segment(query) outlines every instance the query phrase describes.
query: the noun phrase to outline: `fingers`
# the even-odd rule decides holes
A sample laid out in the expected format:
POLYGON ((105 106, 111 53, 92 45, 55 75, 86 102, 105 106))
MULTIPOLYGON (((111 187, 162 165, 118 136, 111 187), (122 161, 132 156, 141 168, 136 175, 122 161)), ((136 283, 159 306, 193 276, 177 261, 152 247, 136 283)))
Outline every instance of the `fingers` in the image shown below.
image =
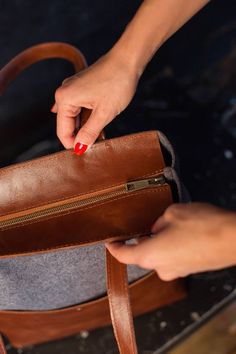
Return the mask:
POLYGON ((180 204, 171 204, 165 211, 162 216, 159 217, 153 225, 151 229, 151 232, 154 233, 158 233, 160 232, 170 225, 174 223, 185 213, 186 209, 186 204, 182 204, 178 203, 180 204))
POLYGON ((106 243, 105 245, 106 247, 112 255, 112 256, 116 258, 119 262, 127 264, 136 264, 136 261, 135 248, 138 246, 133 244, 131 245, 126 245, 120 242, 114 242, 112 243, 106 243))
POLYGON ((76 126, 76 118, 80 112, 80 107, 78 107, 70 105, 62 106, 64 105, 57 105, 57 135, 58 137, 61 141, 65 148, 72 148, 74 144, 74 133, 76 126))
POLYGON ((144 237, 136 244, 125 244, 120 242, 106 243, 106 247, 110 252, 119 262, 127 264, 134 264, 147 269, 153 269, 155 264, 156 256, 156 252, 153 253, 153 240, 149 237, 144 237))
POLYGON ((222 222, 225 223, 225 212, 212 208, 207 205, 195 203, 191 205, 187 204, 174 204, 167 208, 161 217, 157 219, 152 229, 153 234, 151 238, 143 239, 143 241, 135 245, 124 245, 120 243, 110 244, 107 247, 113 256, 123 263, 128 264, 134 264, 146 269, 154 269, 162 280, 172 280, 190 274, 208 270, 219 269, 219 263, 216 256, 211 257, 211 250, 215 249, 217 255, 222 249, 222 244, 220 240, 220 247, 214 248, 217 243, 217 231, 222 222))
POLYGON ((143 237, 142 239, 138 239, 137 245, 125 245, 119 242, 107 244, 106 246, 113 256, 118 259, 122 263, 131 264, 135 264, 147 269, 156 269, 157 272, 160 268, 162 269, 168 255, 168 252, 172 251, 172 242, 170 242, 173 232, 172 224, 175 217, 178 206, 174 205, 166 209, 166 210, 162 216, 158 218, 152 227, 151 231, 152 231, 154 237, 143 237))
POLYGON ((113 118, 112 114, 109 115, 107 112, 101 112, 101 109, 98 108, 93 110, 88 120, 87 121, 81 128, 77 134, 74 141, 74 148, 76 153, 80 155, 84 152, 88 150, 88 149, 96 140, 101 132, 108 122, 110 122, 113 118))
POLYGON ((76 126, 76 118, 80 112, 81 108, 79 102, 74 103, 74 101, 72 97, 72 93, 66 87, 66 89, 62 86, 57 89, 55 96, 55 103, 51 109, 51 112, 57 113, 57 135, 60 140, 64 146, 64 147, 68 149, 73 147, 74 139, 74 134, 76 126))
POLYGON ((56 102, 51 109, 52 112, 57 113, 57 134, 65 148, 70 148, 74 147, 75 154, 81 155, 88 150, 88 149, 96 140, 105 126, 113 119, 115 115, 112 111, 113 109, 107 104, 98 104, 95 107, 93 101, 85 92, 78 95, 76 90, 69 86, 61 86, 56 92, 55 98, 56 102), (92 110, 89 118, 85 124, 81 127, 76 136, 74 136, 76 125, 76 119, 82 108, 86 108, 92 110))
POLYGON ((135 244, 129 245, 127 245, 120 242, 115 242, 111 243, 106 243, 105 245, 106 247, 109 251, 119 262, 127 264, 138 264, 137 259, 138 250, 139 245, 133 245, 135 244))
POLYGON ((175 260, 172 254, 168 255, 168 253, 163 248, 162 242, 159 243, 157 238, 145 238, 147 239, 142 239, 141 243, 136 245, 132 244, 128 245, 120 242, 115 242, 107 244, 106 243, 106 247, 113 256, 120 262, 129 265, 127 264, 137 265, 145 269, 155 270, 160 278, 165 281, 169 281, 175 279, 184 274, 181 270, 181 272, 177 269, 175 260))
POLYGON ((167 220, 165 219, 164 215, 160 217, 159 217, 153 225, 151 229, 152 234, 158 233, 159 232, 165 228, 168 224, 167 220))

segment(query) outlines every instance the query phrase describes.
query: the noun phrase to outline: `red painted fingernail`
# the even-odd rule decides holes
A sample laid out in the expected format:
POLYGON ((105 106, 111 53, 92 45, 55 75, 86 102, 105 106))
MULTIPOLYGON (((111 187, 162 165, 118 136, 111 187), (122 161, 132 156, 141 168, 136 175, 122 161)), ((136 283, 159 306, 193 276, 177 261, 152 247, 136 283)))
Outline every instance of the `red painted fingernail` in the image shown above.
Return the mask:
POLYGON ((84 154, 88 147, 88 145, 80 143, 77 143, 75 146, 74 151, 77 155, 81 155, 84 154))

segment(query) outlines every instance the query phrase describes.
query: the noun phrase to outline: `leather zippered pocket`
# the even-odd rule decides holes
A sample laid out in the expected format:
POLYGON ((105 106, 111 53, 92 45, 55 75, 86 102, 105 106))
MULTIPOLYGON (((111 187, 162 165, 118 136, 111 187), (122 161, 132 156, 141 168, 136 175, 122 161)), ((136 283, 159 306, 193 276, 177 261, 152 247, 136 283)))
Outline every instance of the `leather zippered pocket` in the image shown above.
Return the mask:
POLYGON ((71 198, 59 203, 54 203, 38 208, 30 209, 22 212, 16 213, 2 217, 0 217, 0 230, 2 231, 7 228, 12 227, 19 225, 23 223, 26 224, 39 219, 43 219, 45 217, 60 215, 60 213, 73 211, 81 208, 87 206, 116 197, 124 195, 129 194, 138 190, 162 186, 166 184, 166 180, 163 174, 158 176, 150 177, 146 179, 131 181, 125 184, 120 185, 97 192, 93 193, 89 193, 85 195, 71 198))
POLYGON ((5 257, 32 254, 38 252, 48 252, 73 247, 81 247, 91 244, 101 243, 109 241, 117 241, 147 235, 150 231, 151 226, 158 216, 162 215, 165 210, 172 202, 172 197, 170 185, 158 174, 147 179, 131 181, 114 187, 102 189, 101 191, 83 195, 47 204, 36 208, 32 208, 16 213, 9 214, 0 218, 0 257, 5 257))

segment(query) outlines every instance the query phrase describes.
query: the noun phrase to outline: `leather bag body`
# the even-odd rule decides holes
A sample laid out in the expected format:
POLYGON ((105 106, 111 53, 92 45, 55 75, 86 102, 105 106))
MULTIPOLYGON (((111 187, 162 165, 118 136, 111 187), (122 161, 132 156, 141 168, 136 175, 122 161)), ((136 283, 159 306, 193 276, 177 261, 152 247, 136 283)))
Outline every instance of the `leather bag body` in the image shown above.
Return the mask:
MULTIPOLYGON (((150 227, 173 201, 171 185, 164 173, 166 167, 161 148, 159 131, 148 131, 112 139, 105 139, 102 133, 99 140, 83 156, 77 156, 71 149, 0 169, 0 258, 21 257, 65 249, 77 248, 106 242, 130 240, 150 233, 150 227)), ((184 287, 180 281, 164 283, 152 272, 128 286, 126 266, 117 262, 107 250, 106 257, 108 296, 64 309, 45 311, 0 311, 0 332, 9 339, 14 346, 19 348, 74 334, 83 329, 94 329, 112 322, 120 353, 133 354, 138 352, 135 337, 132 317, 155 309, 182 298, 185 294, 184 287)), ((2 93, 14 78, 26 67, 41 59, 59 57, 70 60, 78 72, 86 66, 83 55, 75 48, 64 43, 50 43, 33 47, 20 54, 0 71, 0 89, 2 93)), ((88 118, 89 112, 83 112, 82 122, 88 118)))

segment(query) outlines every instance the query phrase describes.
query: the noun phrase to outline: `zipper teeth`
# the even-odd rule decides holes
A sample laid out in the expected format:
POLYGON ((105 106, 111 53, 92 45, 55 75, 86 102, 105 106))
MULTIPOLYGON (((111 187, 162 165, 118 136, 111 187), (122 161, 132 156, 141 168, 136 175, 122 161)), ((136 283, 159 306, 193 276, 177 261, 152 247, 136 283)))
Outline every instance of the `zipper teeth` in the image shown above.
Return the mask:
POLYGON ((92 203, 96 203, 98 201, 102 201, 123 194, 128 193, 124 188, 121 190, 108 193, 110 194, 105 194, 92 197, 82 200, 72 202, 58 206, 34 212, 33 213, 3 221, 0 222, 0 227, 3 228, 16 225, 16 224, 20 223, 37 219, 42 217, 46 217, 55 214, 59 213, 63 211, 76 209, 76 208, 88 205, 92 203))
POLYGON ((149 179, 130 182, 122 186, 117 187, 117 190, 116 190, 93 196, 81 200, 77 200, 60 205, 37 211, 25 215, 14 217, 11 219, 0 221, 0 229, 2 229, 16 225, 25 222, 38 219, 44 217, 50 216, 64 211, 68 211, 91 204, 95 203, 99 201, 103 201, 120 195, 127 194, 136 190, 143 189, 150 187, 159 186, 165 184, 165 179, 163 175, 155 177, 150 177, 149 179))

